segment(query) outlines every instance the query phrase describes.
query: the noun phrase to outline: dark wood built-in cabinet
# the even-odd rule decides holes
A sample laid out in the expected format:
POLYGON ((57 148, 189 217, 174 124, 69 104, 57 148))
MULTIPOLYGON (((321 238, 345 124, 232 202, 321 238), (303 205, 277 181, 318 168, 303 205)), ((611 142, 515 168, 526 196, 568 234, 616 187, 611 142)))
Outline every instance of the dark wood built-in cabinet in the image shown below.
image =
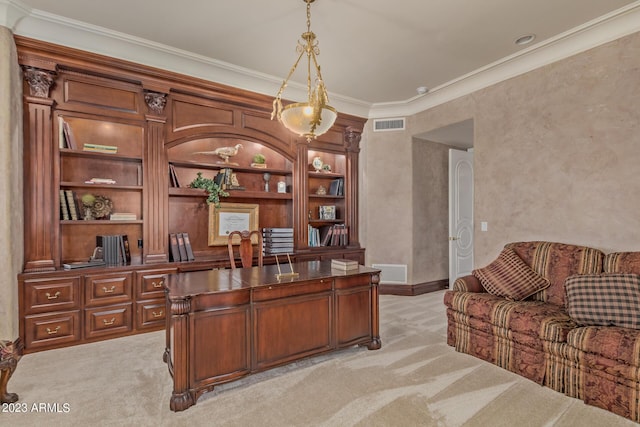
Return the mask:
MULTIPOLYGON (((271 119, 272 101, 270 97, 148 67, 16 36, 19 62, 24 74, 24 271, 18 278, 20 289, 20 333, 28 352, 160 329, 165 325, 164 282, 171 273, 229 267, 227 247, 209 245, 209 208, 205 191, 187 187, 199 173, 211 179, 225 167, 232 169, 241 188, 231 190, 223 202, 259 205, 259 227, 293 228, 294 236, 293 262, 347 257, 364 263, 364 251, 358 241, 358 152, 364 119, 341 114, 330 131, 310 143, 286 130, 279 122, 271 119), (87 261, 96 246, 96 235, 126 235, 131 261, 125 265, 64 270, 63 264, 87 261), (133 218, 123 220, 85 219, 79 198, 87 193, 111 200, 113 211, 133 214, 133 218), (310 245, 310 227, 326 230, 330 226, 344 227, 346 235, 340 244, 315 247, 310 245), (195 261, 173 262, 169 239, 171 233, 188 233, 195 261), (243 145, 227 166, 220 163, 222 158, 207 152, 237 144, 243 145), (72 194, 76 203, 77 219, 61 215, 61 197, 72 194), (319 217, 319 206, 335 206, 335 218, 329 219, 319 217), (253 157, 260 152, 267 159, 265 168, 252 167, 253 157), (111 147, 114 152, 86 151, 85 144, 111 147), (317 156, 328 166, 318 173, 311 164, 317 156), (332 194, 328 192, 335 180, 342 180, 342 192, 332 194), (111 178, 115 183, 89 183, 92 178, 111 178), (278 192, 278 182, 283 182, 287 192, 278 192), (268 192, 264 176, 270 175, 268 192), (317 194, 321 185, 328 194, 317 194)), ((274 256, 265 256, 265 264, 275 263, 274 256)))

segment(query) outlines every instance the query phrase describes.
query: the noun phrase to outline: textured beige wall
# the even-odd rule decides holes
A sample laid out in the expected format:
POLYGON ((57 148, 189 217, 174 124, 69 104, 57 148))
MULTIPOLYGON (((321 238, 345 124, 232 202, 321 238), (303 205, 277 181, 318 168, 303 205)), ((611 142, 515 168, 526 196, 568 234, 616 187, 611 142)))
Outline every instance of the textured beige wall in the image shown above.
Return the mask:
POLYGON ((425 185, 422 181, 409 183, 404 177, 413 177, 407 158, 411 152, 412 136, 469 118, 474 118, 474 222, 488 221, 488 232, 475 231, 475 266, 481 266, 491 261, 506 242, 521 240, 549 240, 593 246, 608 252, 615 250, 640 250, 640 112, 640 33, 636 33, 409 117, 406 131, 373 133, 369 122, 363 140, 363 164, 365 168, 367 202, 363 208, 367 218, 361 231, 363 243, 367 249, 367 263, 383 263, 390 262, 439 265, 444 261, 436 254, 423 250, 425 259, 412 259, 411 236, 418 230, 406 213, 414 211, 414 201, 409 187, 425 185), (390 203, 378 200, 371 204, 371 187, 383 187, 390 203), (399 189, 391 180, 384 179, 390 175, 403 175, 399 189), (371 167, 383 167, 388 172, 383 176, 371 173, 371 167), (399 228, 404 238, 394 238, 399 228))
POLYGON ((0 339, 15 340, 18 336, 18 294, 17 275, 21 270, 23 262, 23 231, 22 170, 22 96, 20 75, 12 32, 0 25, 0 97, 0 167, 4 171, 3 178, 0 182, 0 253, 4 254, 0 258, 0 335, 0 339))

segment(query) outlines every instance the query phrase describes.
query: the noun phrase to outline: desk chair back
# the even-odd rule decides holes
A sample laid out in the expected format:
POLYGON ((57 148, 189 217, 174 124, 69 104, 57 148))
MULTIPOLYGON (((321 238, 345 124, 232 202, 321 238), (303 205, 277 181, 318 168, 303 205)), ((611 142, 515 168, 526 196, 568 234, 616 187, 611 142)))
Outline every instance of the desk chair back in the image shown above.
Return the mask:
POLYGON ((261 232, 257 230, 249 231, 245 230, 243 231, 232 231, 228 236, 228 249, 231 267, 232 269, 236 269, 236 257, 234 253, 234 246, 238 246, 239 255, 243 268, 250 267, 253 265, 254 251, 254 245, 252 239, 253 234, 257 236, 257 245, 256 249, 258 253, 258 266, 263 266, 263 241, 261 232), (239 245, 234 245, 233 240, 236 235, 240 237, 240 241, 239 245))

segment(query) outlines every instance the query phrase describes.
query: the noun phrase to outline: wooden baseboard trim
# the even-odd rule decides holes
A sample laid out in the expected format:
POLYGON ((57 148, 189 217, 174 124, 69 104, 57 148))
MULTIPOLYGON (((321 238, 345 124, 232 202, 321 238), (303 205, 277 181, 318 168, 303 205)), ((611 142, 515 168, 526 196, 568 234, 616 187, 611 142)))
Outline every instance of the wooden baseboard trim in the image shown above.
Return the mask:
POLYGON ((428 293, 448 288, 449 284, 449 279, 443 279, 441 280, 411 285, 404 285, 382 284, 379 285, 379 293, 387 295, 416 296, 421 294, 428 293))

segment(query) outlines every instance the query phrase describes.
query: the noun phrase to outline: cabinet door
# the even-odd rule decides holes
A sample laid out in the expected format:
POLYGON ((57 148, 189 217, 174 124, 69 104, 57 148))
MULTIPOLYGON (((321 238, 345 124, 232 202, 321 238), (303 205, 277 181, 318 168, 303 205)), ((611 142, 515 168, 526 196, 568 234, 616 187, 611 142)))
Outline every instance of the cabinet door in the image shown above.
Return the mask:
POLYGON ((371 311, 371 287, 369 274, 349 277, 336 278, 336 324, 337 346, 343 347, 352 345, 363 342, 370 342, 372 338, 371 311))
MULTIPOLYGON (((333 308, 333 298, 331 290, 297 296, 288 292, 281 294, 289 296, 277 298, 254 304, 253 319, 255 362, 254 369, 259 370, 264 369, 296 359, 330 350, 333 342, 332 324, 333 308)), ((300 283, 302 290, 313 286, 313 282, 300 283)), ((277 291, 279 286, 274 286, 272 290, 277 291)), ((321 282, 318 286, 325 285, 321 282)))
POLYGON ((250 372, 250 306, 247 304, 230 308, 199 312, 191 315, 190 347, 191 357, 193 361, 190 372, 191 378, 190 384, 195 388, 205 384, 227 381, 245 375, 250 372))

